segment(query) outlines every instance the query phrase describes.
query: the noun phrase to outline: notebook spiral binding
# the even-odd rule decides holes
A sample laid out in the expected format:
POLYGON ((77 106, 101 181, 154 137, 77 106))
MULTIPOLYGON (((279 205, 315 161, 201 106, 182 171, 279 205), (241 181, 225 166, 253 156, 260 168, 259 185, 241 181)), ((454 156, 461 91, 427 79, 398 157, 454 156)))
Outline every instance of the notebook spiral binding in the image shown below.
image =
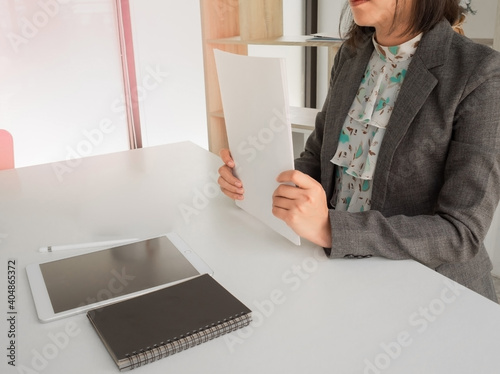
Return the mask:
POLYGON ((251 314, 244 314, 216 325, 210 326, 203 330, 194 332, 179 339, 167 343, 163 343, 132 354, 128 357, 128 365, 119 369, 120 371, 131 370, 182 351, 213 339, 228 333, 230 333, 248 325, 252 320, 251 314))

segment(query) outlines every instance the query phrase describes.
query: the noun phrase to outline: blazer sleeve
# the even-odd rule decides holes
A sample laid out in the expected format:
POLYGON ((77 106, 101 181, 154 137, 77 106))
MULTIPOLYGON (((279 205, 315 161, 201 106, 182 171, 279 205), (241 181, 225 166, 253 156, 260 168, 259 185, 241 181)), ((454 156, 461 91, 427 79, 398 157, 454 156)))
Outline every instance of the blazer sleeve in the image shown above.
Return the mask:
MULTIPOLYGON (((437 202, 433 214, 412 216, 398 215, 386 217, 379 211, 374 210, 360 213, 352 213, 330 210, 332 241, 331 257, 360 257, 379 256, 391 259, 414 259, 434 269, 445 263, 466 262, 475 256, 482 246, 500 197, 500 54, 495 52, 485 57, 468 80, 455 111, 451 140, 444 168, 444 182, 437 198, 437 202)), ((313 141, 310 145, 311 153, 316 152, 317 144, 313 141)))

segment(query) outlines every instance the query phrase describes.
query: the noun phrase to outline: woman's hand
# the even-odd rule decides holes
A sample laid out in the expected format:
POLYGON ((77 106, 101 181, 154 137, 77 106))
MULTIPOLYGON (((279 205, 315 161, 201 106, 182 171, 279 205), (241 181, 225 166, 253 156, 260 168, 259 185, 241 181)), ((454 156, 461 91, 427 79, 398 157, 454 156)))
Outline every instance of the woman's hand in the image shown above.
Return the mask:
POLYGON ((309 176, 299 171, 293 170, 282 172, 277 178, 278 183, 289 183, 287 184, 281 184, 275 191, 273 195, 273 214, 284 221, 300 236, 314 243, 326 248, 331 248, 331 231, 328 206, 325 192, 321 184, 309 176))
POLYGON ((234 200, 244 200, 244 190, 241 181, 233 175, 233 170, 235 166, 234 160, 232 158, 229 149, 222 149, 220 152, 220 157, 225 164, 219 168, 219 174, 218 183, 220 186, 222 192, 227 196, 234 200))

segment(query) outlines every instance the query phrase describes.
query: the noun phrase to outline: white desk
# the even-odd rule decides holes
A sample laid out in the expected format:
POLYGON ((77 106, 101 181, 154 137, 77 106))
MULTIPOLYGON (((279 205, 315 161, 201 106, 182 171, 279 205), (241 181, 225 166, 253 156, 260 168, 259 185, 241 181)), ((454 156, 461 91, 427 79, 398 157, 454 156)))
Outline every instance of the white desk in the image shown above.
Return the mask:
POLYGON ((38 323, 25 272, 25 265, 39 260, 64 257, 70 253, 41 254, 36 251, 40 245, 76 243, 130 237, 149 237, 175 230, 213 269, 215 278, 255 312, 252 327, 218 339, 137 369, 141 373, 305 373, 465 373, 500 373, 500 307, 469 290, 449 288, 442 276, 412 261, 393 262, 381 259, 349 260, 328 260, 319 248, 309 243, 296 247, 237 208, 219 192, 215 180, 220 161, 216 156, 189 142, 88 158, 58 179, 51 164, 0 172, 0 347, 0 373, 118 373, 117 368, 85 316, 81 315, 47 324, 38 323), (6 353, 8 325, 7 305, 7 262, 10 257, 17 260, 17 314, 16 368, 8 367, 6 353))

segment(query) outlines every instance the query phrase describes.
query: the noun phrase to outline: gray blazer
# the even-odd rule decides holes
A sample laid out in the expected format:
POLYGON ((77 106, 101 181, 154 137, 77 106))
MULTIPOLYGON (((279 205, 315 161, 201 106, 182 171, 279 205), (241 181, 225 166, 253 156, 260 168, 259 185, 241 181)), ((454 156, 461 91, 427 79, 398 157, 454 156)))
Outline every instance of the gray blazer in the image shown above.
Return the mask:
MULTIPOLYGON (((483 243, 500 197, 500 54, 488 47, 477 44, 454 32, 446 20, 424 35, 409 67, 383 139, 373 180, 372 209, 366 212, 350 213, 330 209, 332 236, 331 258, 356 258, 379 256, 391 259, 413 259, 488 297, 495 299, 490 273, 492 266, 483 243)), ((325 190, 331 209, 334 178, 334 166, 330 161, 337 148, 340 132, 373 50, 371 37, 356 50, 343 45, 336 56, 331 75, 330 89, 324 107, 317 117, 314 131, 308 139, 303 153, 296 161, 296 169, 308 174, 321 183, 325 190)))

